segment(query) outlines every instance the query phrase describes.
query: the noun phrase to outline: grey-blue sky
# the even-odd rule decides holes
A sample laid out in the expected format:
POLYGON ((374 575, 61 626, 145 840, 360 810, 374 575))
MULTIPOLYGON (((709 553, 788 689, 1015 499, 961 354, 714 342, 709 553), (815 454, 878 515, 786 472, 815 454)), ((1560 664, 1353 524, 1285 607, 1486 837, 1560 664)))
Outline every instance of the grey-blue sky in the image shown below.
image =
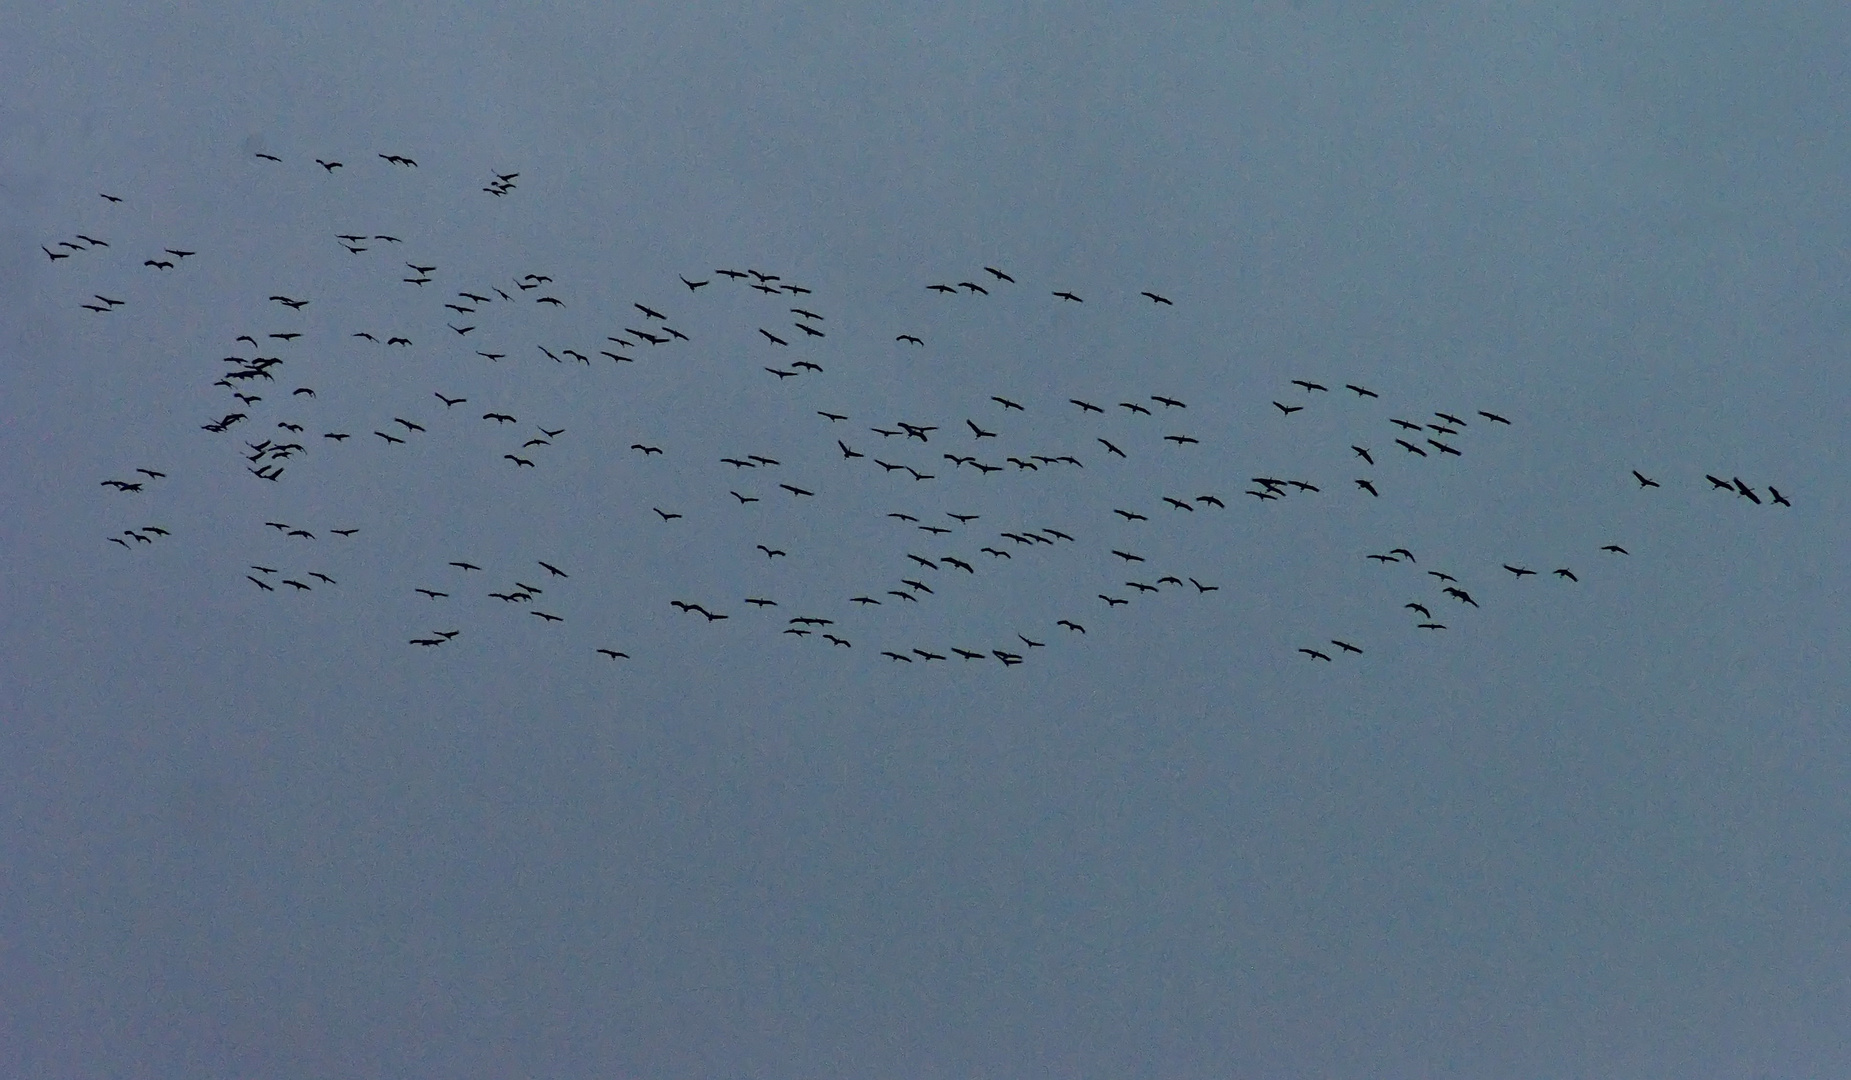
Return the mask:
POLYGON ((1251 9, 762 9, 254 12, 14 14, 0 53, 16 87, 4 112, 4 641, 7 1068, 31 1075, 987 1074, 1694 1075, 1842 1072, 1846 926, 1843 335, 1846 17, 1832 8, 1301 5, 1251 9), (954 490, 984 514, 1085 529, 1085 547, 1027 555, 903 619, 921 643, 1000 638, 1087 601, 1112 537, 1214 575, 1224 592, 1088 613, 1085 641, 1055 640, 1019 669, 926 671, 870 662, 883 623, 866 613, 852 654, 788 647, 732 599, 766 583, 809 597, 898 575, 885 510, 957 508, 841 464, 813 405, 870 421, 993 422, 1029 443, 1143 438, 1137 460, 954 490), (347 230, 399 233, 452 290, 535 270, 556 277, 566 311, 496 326, 510 340, 593 342, 641 301, 666 306, 697 341, 590 371, 528 355, 491 366, 436 338, 435 303, 332 245, 347 230), (418 414, 433 430, 410 454, 317 449, 278 486, 243 476, 232 439, 197 430, 225 398, 207 385, 238 332, 310 329, 285 370, 318 388, 315 416, 418 414), (685 293, 674 274, 754 264, 815 288, 826 374, 782 388, 762 372, 752 293, 685 293), (469 557, 507 578, 545 557, 574 573, 562 634, 409 593, 469 557), (1361 555, 1401 544, 1471 580, 1486 608, 1436 641, 1414 636, 1398 610, 1420 570, 1367 565, 1361 555), (1441 471, 1398 456, 1382 415, 1489 407, 1517 420, 1441 471), (510 477, 480 428, 443 415, 434 388, 569 428, 542 472, 510 477), (816 509, 730 517, 724 452, 767 452, 817 483, 816 509), (1205 446, 1172 454, 1123 414, 1082 427, 1065 398, 1176 394, 1205 446), (1176 486, 1230 498, 1222 516, 1128 531, 1108 510, 1176 486), (302 598, 259 595, 238 569, 278 554, 344 583, 302 598), (1327 483, 1317 502, 1234 501, 1245 476, 1285 470, 1327 483), (362 527, 350 550, 319 537, 314 568, 260 522, 362 527), (1378 505, 1352 489, 1348 442, 1368 436, 1395 487, 1378 505), (177 535, 126 559, 101 540, 145 506, 177 535), (1019 292, 953 300, 923 291, 992 264, 1018 276, 1019 292), (1276 416, 1295 376, 1384 393, 1276 416), (1781 485, 1792 513, 1705 491, 1708 470, 1781 485), (79 231, 111 240, 109 257, 49 264, 35 249, 79 231), (1583 586, 1504 582, 1501 561, 1575 566, 1583 586), (711 627, 665 607, 680 592, 729 598, 735 619, 711 627), (404 357, 336 342, 349 329, 419 329, 404 357), (1326 668, 1292 649, 1350 634, 1370 652, 1326 668), (140 464, 173 474, 140 498, 95 486, 140 464), (165 245, 202 253, 164 278, 128 255, 165 245), (673 498, 702 528, 670 534, 647 511, 673 498), (400 644, 432 623, 466 632, 437 651, 400 644), (76 302, 121 287, 132 306, 94 319, 76 302), (773 571, 749 545, 771 534, 797 557, 773 571), (262 300, 275 291, 314 298, 299 318, 262 300), (507 170, 523 176, 505 200, 475 190, 507 170), (677 451, 644 463, 625 450, 638 437, 677 451), (374 152, 411 153, 419 170, 390 171, 374 152))

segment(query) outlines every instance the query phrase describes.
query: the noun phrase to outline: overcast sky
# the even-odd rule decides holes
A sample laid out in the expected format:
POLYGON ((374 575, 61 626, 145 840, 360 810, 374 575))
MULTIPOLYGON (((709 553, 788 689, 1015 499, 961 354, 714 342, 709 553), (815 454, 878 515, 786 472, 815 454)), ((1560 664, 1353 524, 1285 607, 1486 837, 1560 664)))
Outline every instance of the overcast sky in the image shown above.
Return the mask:
POLYGON ((0 1073, 37 1077, 1841 1076, 1851 1070, 1851 837, 1846 315, 1850 13, 1833 5, 1307 3, 890 7, 324 4, 260 13, 248 5, 19 7, 0 22, 0 660, 0 1073))

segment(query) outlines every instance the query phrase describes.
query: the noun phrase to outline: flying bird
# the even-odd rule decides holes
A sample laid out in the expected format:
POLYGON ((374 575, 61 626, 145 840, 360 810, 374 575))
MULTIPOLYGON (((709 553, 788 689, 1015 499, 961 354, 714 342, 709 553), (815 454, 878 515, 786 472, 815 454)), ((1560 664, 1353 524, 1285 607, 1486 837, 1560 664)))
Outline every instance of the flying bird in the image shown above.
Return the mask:
POLYGON ((1360 397, 1379 398, 1379 394, 1371 390, 1355 384, 1346 384, 1346 388, 1352 390, 1360 397))
POLYGON ((1288 406, 1276 401, 1271 402, 1285 415, 1289 415, 1294 412, 1303 410, 1304 406, 1288 406))
POLYGON ((1352 449, 1358 456, 1362 458, 1368 463, 1374 465, 1373 459, 1369 450, 1359 446, 1352 445, 1352 449))
POLYGON ((1083 303, 1082 299, 1071 292, 1065 291, 1055 291, 1051 294, 1066 301, 1083 303))
POLYGON ((1641 488, 1652 487, 1659 487, 1660 483, 1645 476, 1637 470, 1633 470, 1632 473, 1638 482, 1641 488))

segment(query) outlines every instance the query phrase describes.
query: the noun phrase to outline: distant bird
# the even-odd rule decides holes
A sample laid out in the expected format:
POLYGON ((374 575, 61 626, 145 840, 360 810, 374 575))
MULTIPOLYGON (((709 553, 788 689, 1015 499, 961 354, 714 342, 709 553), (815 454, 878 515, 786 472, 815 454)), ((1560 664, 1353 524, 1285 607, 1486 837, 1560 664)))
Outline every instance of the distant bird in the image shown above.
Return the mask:
POLYGON ((761 327, 758 331, 772 343, 779 345, 788 345, 788 342, 765 330, 761 327))
POLYGON ((539 565, 548 571, 550 575, 561 578, 565 578, 570 576, 555 566, 542 560, 535 560, 539 565))
MULTIPOLYGON (((119 203, 123 201, 122 198, 107 194, 99 193, 99 196, 112 203, 119 203)), ((269 156, 261 154, 257 156, 269 156)))
POLYGON ((1716 488, 1733 492, 1735 487, 1730 482, 1722 480, 1713 475, 1706 474, 1706 479, 1716 488))
MULTIPOLYGON (((246 575, 248 580, 256 584, 261 590, 275 592, 274 588, 263 581, 251 575, 246 575)), ((112 537, 112 540, 117 539, 112 537)), ((118 543, 122 542, 117 540, 118 543)))
POLYGON ((1479 606, 1470 596, 1466 591, 1452 586, 1448 586, 1442 590, 1444 593, 1457 599, 1464 603, 1468 603, 1475 607, 1479 606))
POLYGON ((835 414, 819 410, 818 414, 834 422, 848 419, 847 415, 835 414))
POLYGON ((1121 509, 1114 509, 1113 512, 1129 521, 1133 520, 1144 521, 1149 519, 1145 516, 1134 512, 1121 509))
POLYGON ((1648 478, 1638 471, 1634 469, 1632 473, 1639 483, 1641 488, 1652 487, 1658 487, 1661 485, 1656 481, 1648 478))
MULTIPOLYGON (((630 658, 627 653, 606 648, 600 648, 595 651, 614 660, 621 658, 626 659, 630 658)), ((707 284, 704 281, 700 284, 707 284)))
POLYGON ((999 280, 1015 283, 1015 279, 1006 273, 993 267, 985 266, 984 269, 994 277, 999 280))
POLYGON ((997 437, 997 433, 983 430, 971 420, 967 419, 967 424, 973 432, 975 438, 980 439, 986 437, 997 437))
POLYGON ((909 342, 918 345, 923 346, 923 340, 916 336, 909 334, 902 334, 895 337, 895 341, 900 342, 909 342))
POLYGON ((1126 605, 1130 602, 1125 599, 1112 597, 1106 594, 1098 594, 1099 598, 1107 602, 1109 607, 1122 605, 1126 605))
POLYGON ((1108 451, 1122 458, 1126 457, 1125 453, 1119 448, 1109 441, 1103 438, 1098 438, 1097 441, 1103 445, 1108 451))
POLYGON ((1733 478, 1734 484, 1740 494, 1746 497, 1757 505, 1761 505, 1761 500, 1751 488, 1738 478, 1733 478))
POLYGON ((388 443, 403 443, 405 440, 380 431, 373 432, 388 443))
POLYGON ((1087 633, 1082 625, 1069 620, 1063 619, 1059 621, 1055 624, 1083 634, 1087 633))
POLYGON ((1428 438, 1427 443, 1435 447, 1445 454, 1450 454, 1456 456, 1462 456, 1462 452, 1450 445, 1428 438))
POLYGON ((1456 584, 1457 579, 1449 574, 1437 571, 1427 571, 1428 576, 1434 577, 1438 580, 1456 584))
POLYGON ((756 545, 757 549, 766 554, 768 559, 788 555, 785 551, 778 549, 772 549, 763 544, 756 545))
POLYGON ((633 443, 630 448, 638 450, 642 452, 647 456, 651 454, 660 454, 663 452, 660 447, 650 446, 639 443, 633 443))
POLYGON ((432 599, 441 598, 447 598, 450 594, 425 588, 418 588, 413 591, 423 594, 432 599))
POLYGON ((1314 649, 1306 648, 1300 648, 1296 651, 1306 654, 1313 659, 1320 659, 1328 662, 1331 661, 1331 657, 1323 652, 1314 649))
POLYGON ((1067 301, 1083 303, 1082 299, 1071 292, 1065 291, 1055 291, 1052 295, 1067 301))
POLYGON ((1174 442, 1179 446, 1191 444, 1199 444, 1199 440, 1191 436, 1171 434, 1163 437, 1165 441, 1170 441, 1174 442))
POLYGON ((1566 568, 1561 568, 1553 571, 1554 575, 1578 582, 1578 577, 1570 570, 1566 568))
POLYGON ((314 161, 330 174, 336 169, 343 167, 343 163, 336 161, 330 162, 319 158, 314 161))
POLYGON ((1335 645, 1345 652, 1360 654, 1364 651, 1355 645, 1336 639, 1331 639, 1331 644, 1335 645))
POLYGON ((1316 391, 1328 392, 1328 388, 1320 384, 1300 379, 1292 379, 1292 384, 1303 387, 1307 392, 1316 391))
POLYGON ((1368 492, 1373 496, 1379 497, 1379 493, 1371 482, 1365 479, 1357 479, 1355 482, 1358 487, 1368 492))
POLYGON ((1078 399, 1069 399, 1071 403, 1081 408, 1083 412, 1088 412, 1103 413, 1103 408, 1088 402, 1078 399))
POLYGON ((519 467, 535 467, 534 461, 511 454, 503 454, 504 458, 513 461, 519 467))
POLYGON ((1171 497, 1165 496, 1162 500, 1176 508, 1194 512, 1194 507, 1187 502, 1171 497))
POLYGON ((692 291, 709 284, 709 280, 691 281, 684 276, 678 275, 683 283, 692 291))
POLYGON ((779 483, 780 487, 790 492, 795 496, 813 496, 814 492, 790 485, 791 484, 779 483))
POLYGON ((1289 415, 1294 412, 1303 410, 1304 406, 1288 406, 1276 401, 1271 402, 1285 415, 1289 415))
POLYGON ((1351 390, 1361 397, 1377 398, 1380 396, 1376 392, 1354 384, 1346 384, 1346 388, 1351 390))
POLYGON ((1140 294, 1150 299, 1155 303, 1163 305, 1172 305, 1172 301, 1158 294, 1148 291, 1144 291, 1140 294))
POLYGON ((1500 415, 1482 410, 1478 410, 1478 414, 1494 422, 1508 425, 1512 422, 1500 415))
POLYGON ((1112 554, 1128 562, 1142 562, 1146 561, 1143 557, 1116 549, 1112 549, 1112 554))
POLYGON ((1370 464, 1374 464, 1373 459, 1369 450, 1359 446, 1352 445, 1352 450, 1360 457, 1370 464))
POLYGON ((1503 568, 1512 573, 1519 581, 1522 576, 1535 576, 1537 572, 1526 568, 1516 567, 1509 564, 1503 564, 1503 568))
POLYGON ((739 501, 741 505, 748 503, 760 501, 757 497, 752 497, 743 495, 733 490, 731 494, 739 501))
POLYGON ((1777 505, 1785 506, 1791 508, 1791 503, 1774 487, 1770 485, 1769 490, 1772 496, 1773 502, 1777 505))
POLYGON ((1425 450, 1403 439, 1397 438, 1395 442, 1409 452, 1424 457, 1429 456, 1425 450))
POLYGON ((1205 585, 1192 577, 1188 579, 1192 585, 1196 587, 1199 593, 1204 593, 1212 591, 1218 591, 1220 586, 1205 585))
POLYGON ((1622 546, 1615 544, 1610 544, 1602 547, 1603 551, 1626 555, 1630 553, 1622 546))
POLYGON ((1418 603, 1411 602, 1403 605, 1405 609, 1416 610, 1422 615, 1430 619, 1432 618, 1431 612, 1425 606, 1418 603))
POLYGON ((1121 402, 1119 406, 1141 415, 1151 415, 1150 410, 1138 404, 1127 402, 1121 402))
POLYGON ((394 421, 402 425, 409 431, 413 431, 424 432, 426 429, 420 425, 404 419, 395 417, 394 421))
MULTIPOLYGON (((535 610, 529 613, 542 619, 547 622, 558 622, 563 621, 562 617, 535 610)), ((714 618, 710 615, 709 618, 714 618)))
POLYGON ((990 399, 1003 406, 1006 410, 1013 409, 1019 411, 1025 411, 1024 406, 1011 400, 998 396, 993 395, 990 399))

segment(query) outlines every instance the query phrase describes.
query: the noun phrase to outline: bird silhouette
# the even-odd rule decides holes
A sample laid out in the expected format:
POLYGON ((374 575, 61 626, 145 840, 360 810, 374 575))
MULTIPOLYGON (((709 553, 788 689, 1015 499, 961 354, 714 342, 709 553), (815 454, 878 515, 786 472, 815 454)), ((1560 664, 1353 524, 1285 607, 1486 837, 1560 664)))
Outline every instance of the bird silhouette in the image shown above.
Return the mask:
POLYGON ((1638 482, 1641 488, 1654 487, 1661 487, 1658 482, 1645 476, 1637 470, 1633 470, 1632 474, 1638 482))
POLYGON ((1354 481, 1358 487, 1368 492, 1373 496, 1379 497, 1379 493, 1372 483, 1365 479, 1358 479, 1354 481))
POLYGON ((1298 411, 1302 411, 1303 406, 1288 406, 1278 402, 1276 400, 1272 402, 1283 414, 1288 416, 1292 413, 1298 411))

